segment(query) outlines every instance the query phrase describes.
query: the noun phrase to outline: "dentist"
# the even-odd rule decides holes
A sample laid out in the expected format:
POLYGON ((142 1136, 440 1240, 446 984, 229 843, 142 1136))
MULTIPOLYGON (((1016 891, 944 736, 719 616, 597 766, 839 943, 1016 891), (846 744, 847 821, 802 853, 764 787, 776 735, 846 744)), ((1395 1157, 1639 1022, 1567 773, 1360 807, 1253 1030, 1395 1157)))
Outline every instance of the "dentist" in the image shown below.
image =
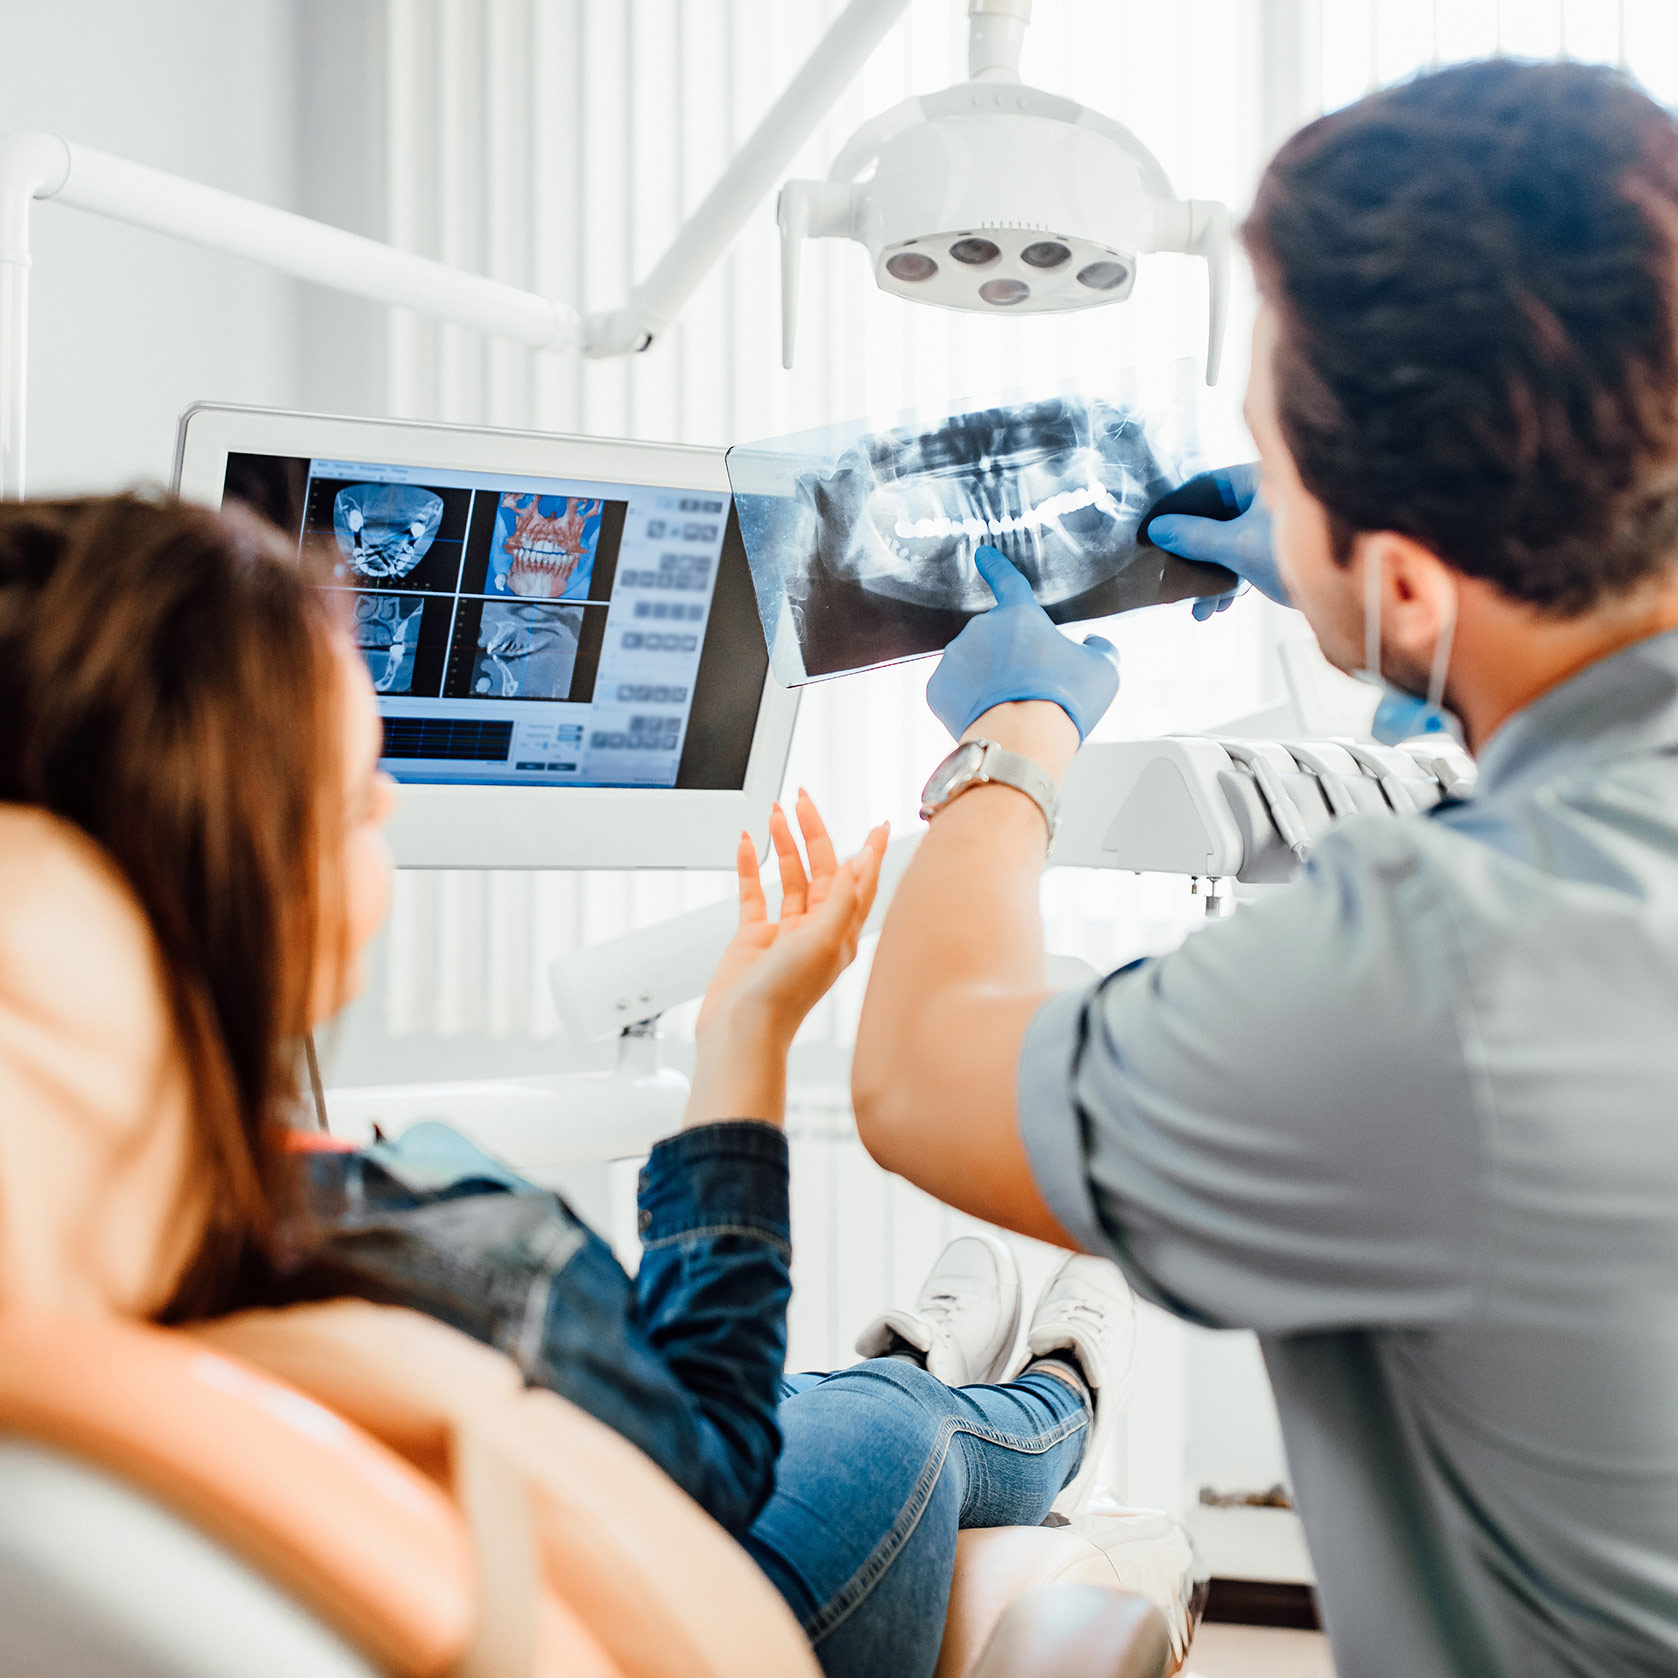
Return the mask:
POLYGON ((883 928, 857 1040, 853 1097, 862 1137, 878 1161, 960 1208, 1042 1239, 1114 1257, 1143 1296, 1194 1322, 1260 1333, 1341 1678, 1558 1678, 1678 1672, 1678 124, 1614 71, 1493 61, 1426 75, 1315 122, 1284 145, 1264 176, 1245 235, 1262 290, 1247 403, 1274 534, 1266 541, 1251 479, 1230 478, 1234 524, 1179 523, 1158 533, 1179 551, 1222 560, 1304 613, 1330 660, 1387 684, 1387 722, 1403 732, 1450 720, 1480 759, 1479 791, 1418 818, 1337 823, 1293 885, 1078 993, 1048 993, 1037 892, 1059 777, 1117 689, 1111 661, 1054 630, 1000 554, 982 557, 1000 604, 951 643, 928 688, 929 703, 962 742, 925 794, 931 825, 883 928))

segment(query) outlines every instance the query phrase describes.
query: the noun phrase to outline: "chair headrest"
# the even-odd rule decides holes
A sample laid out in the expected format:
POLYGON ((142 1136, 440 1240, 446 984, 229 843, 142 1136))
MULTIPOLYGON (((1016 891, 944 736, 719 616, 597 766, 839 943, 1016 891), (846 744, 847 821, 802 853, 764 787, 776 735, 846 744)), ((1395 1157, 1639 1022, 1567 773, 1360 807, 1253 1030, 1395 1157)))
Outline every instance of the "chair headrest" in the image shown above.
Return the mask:
POLYGON ((156 1308, 185 1255, 179 1251, 178 1162, 188 1107, 187 1086, 164 996, 159 956, 147 919, 109 858, 80 831, 39 809, 0 803, 0 1307, 52 1310, 115 1306, 141 1313, 156 1308))
POLYGON ((395 1453, 291 1387, 177 1333, 122 1320, 45 1317, 0 1315, 0 1433, 25 1437, 93 1462, 138 1486, 241 1554, 395 1673, 427 1674, 445 1671, 470 1641, 476 1610, 472 1561, 462 1522, 445 1494, 395 1453))

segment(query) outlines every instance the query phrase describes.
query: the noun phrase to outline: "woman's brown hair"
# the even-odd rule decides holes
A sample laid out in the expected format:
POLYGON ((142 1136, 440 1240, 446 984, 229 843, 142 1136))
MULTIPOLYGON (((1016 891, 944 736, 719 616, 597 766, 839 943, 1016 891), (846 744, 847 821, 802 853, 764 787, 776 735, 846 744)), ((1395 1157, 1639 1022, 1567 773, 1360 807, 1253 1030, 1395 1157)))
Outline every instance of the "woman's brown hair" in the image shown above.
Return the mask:
POLYGON ((81 829, 106 852, 130 886, 153 929, 191 1093, 198 1169, 193 1201, 208 1190, 204 1236, 161 1316, 176 1321, 225 1307, 271 1228, 275 1133, 297 1101, 300 1041, 307 1029, 323 888, 320 837, 339 781, 332 701, 334 609, 310 561, 270 526, 240 511, 216 513, 171 499, 124 496, 0 505, 0 800, 41 807, 81 829))

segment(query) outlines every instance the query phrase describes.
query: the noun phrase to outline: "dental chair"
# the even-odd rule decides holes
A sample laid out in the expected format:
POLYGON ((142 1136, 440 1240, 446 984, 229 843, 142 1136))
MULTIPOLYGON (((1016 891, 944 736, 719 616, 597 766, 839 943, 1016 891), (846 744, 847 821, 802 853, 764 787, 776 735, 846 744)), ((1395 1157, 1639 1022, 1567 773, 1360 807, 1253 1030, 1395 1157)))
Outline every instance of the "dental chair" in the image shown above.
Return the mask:
MULTIPOLYGON (((12 1678, 295 1678, 816 1678, 818 1667, 789 1611, 741 1550, 646 1458, 605 1427, 552 1394, 524 1389, 512 1363, 445 1327, 410 1313, 348 1301, 233 1317, 190 1333, 113 1320, 0 1318, 0 1667, 12 1678)), ((1127 1564, 1181 1575, 1179 1552, 1116 1518, 1104 1538, 1065 1527, 963 1533, 937 1678, 1162 1678, 1179 1668, 1192 1623, 1119 1586, 1127 1564)))
MULTIPOLYGON (((240 1315, 181 1331, 122 1319, 0 1313, 0 1671, 7 1678, 776 1678, 819 1678, 817 1665, 791 1613, 743 1551, 647 1458, 604 1425, 549 1392, 527 1389, 512 1361, 434 1320, 409 1312, 346 1300, 240 1315)), ((1132 1511, 1053 1528, 963 1533, 937 1678, 1162 1678, 1180 1665, 1197 1615, 1191 1548, 1176 1523, 1132 1511)), ((155 980, 135 909, 84 840, 60 825, 15 809, 1 822, 0 1065, 15 1091, 58 1082, 79 1088, 93 1124, 139 1087, 114 1045, 153 998, 155 980)))

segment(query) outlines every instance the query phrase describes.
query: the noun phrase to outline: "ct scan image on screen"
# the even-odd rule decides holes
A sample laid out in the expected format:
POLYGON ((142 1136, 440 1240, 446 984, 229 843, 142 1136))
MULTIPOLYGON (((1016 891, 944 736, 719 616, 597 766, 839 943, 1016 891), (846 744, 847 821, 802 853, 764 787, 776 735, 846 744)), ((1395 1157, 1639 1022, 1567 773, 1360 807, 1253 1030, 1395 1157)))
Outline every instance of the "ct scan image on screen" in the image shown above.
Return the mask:
MULTIPOLYGON (((352 461, 229 454, 223 499, 244 500, 327 553, 352 635, 368 669, 386 727, 382 766, 404 782, 649 787, 743 783, 744 764, 695 764, 689 734, 707 751, 717 728, 693 712, 732 508, 726 493, 555 480, 352 461)), ((735 710, 745 701, 736 680, 718 685, 735 710)))

